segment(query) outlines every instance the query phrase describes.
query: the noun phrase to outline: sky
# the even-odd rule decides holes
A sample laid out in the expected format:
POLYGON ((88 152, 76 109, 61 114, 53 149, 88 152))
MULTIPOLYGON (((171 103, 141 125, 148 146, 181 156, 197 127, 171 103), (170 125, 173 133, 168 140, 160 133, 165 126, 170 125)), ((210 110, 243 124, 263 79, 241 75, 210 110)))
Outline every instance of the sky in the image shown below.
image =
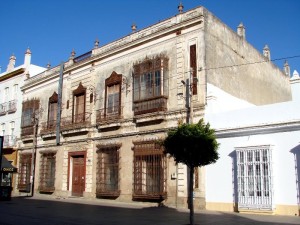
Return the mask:
MULTIPOLYGON (((67 61, 73 48, 78 56, 89 51, 93 48, 95 39, 99 39, 101 46, 121 38, 131 33, 131 24, 136 23, 138 31, 162 20, 175 16, 178 12, 178 7, 180 0, 113 0, 107 1, 99 0, 4 0, 0 3, 0 64, 2 72, 6 71, 9 59, 13 53, 16 57, 16 66, 23 64, 25 51, 29 47, 32 53, 32 64, 45 67, 49 63, 53 66, 57 66, 63 61, 67 61)), ((222 21, 235 31, 241 21, 246 28, 246 40, 261 52, 265 45, 269 46, 271 53, 271 58, 278 67, 283 68, 284 61, 287 59, 292 71, 296 70, 300 71, 300 0, 182 0, 185 12, 201 5, 205 7, 222 21)))

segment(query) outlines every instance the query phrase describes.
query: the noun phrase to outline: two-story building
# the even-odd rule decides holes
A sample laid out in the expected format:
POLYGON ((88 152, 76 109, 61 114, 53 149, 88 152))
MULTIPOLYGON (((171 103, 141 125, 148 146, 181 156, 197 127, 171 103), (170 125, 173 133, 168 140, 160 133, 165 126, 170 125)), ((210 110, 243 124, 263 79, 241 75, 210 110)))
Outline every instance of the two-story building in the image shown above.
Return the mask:
MULTIPOLYGON (((82 196, 88 198, 109 198, 118 201, 143 201, 160 202, 170 206, 187 207, 187 169, 183 164, 176 165, 172 159, 165 156, 158 140, 163 139, 169 129, 176 127, 182 121, 195 122, 204 117, 207 100, 207 91, 208 85, 242 100, 247 104, 262 105, 291 100, 289 77, 273 64, 267 56, 260 53, 245 40, 245 28, 240 24, 236 33, 203 7, 198 7, 184 13, 180 10, 178 15, 141 30, 134 29, 129 35, 103 46, 96 41, 93 49, 78 57, 73 50, 70 58, 59 66, 50 69, 26 80, 22 88, 23 96, 21 135, 22 144, 19 156, 19 190, 25 190, 30 182, 31 168, 24 166, 30 161, 35 161, 34 193, 52 193, 55 197, 82 196), (251 64, 258 61, 264 62, 259 64, 251 64), (244 64, 249 66, 232 66, 244 64), (192 117, 187 113, 192 111, 192 117)), ((195 204, 197 208, 205 208, 206 197, 205 180, 205 169, 201 168, 195 172, 195 204)))

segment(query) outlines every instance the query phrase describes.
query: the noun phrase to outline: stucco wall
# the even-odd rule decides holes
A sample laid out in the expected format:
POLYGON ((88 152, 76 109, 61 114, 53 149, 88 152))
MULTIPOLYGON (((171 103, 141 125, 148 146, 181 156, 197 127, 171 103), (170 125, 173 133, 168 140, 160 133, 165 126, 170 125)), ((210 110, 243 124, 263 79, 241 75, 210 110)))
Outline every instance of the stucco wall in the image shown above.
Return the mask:
POLYGON ((283 72, 270 61, 266 62, 266 58, 243 38, 239 36, 231 29, 208 11, 204 9, 205 15, 205 67, 208 82, 237 97, 245 100, 256 105, 260 105, 286 101, 291 100, 291 93, 289 83, 289 77, 285 76, 283 72))

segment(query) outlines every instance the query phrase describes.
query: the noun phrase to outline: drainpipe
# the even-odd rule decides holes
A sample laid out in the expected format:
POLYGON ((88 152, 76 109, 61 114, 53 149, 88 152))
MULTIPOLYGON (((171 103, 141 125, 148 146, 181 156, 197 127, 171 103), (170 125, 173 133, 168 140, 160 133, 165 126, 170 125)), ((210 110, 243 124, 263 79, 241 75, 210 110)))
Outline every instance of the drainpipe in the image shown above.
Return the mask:
POLYGON ((64 62, 62 62, 60 66, 59 82, 58 87, 58 94, 57 111, 56 129, 56 145, 60 145, 60 132, 61 114, 61 108, 62 96, 63 78, 64 62))

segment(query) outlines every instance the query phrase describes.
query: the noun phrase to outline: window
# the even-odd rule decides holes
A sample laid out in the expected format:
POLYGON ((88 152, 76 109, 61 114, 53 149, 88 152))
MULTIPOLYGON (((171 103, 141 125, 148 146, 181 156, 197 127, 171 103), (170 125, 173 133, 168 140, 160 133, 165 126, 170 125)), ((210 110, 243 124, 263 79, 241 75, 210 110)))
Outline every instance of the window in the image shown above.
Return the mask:
POLYGON ((39 108, 39 100, 35 99, 31 99, 33 100, 30 100, 23 102, 22 112, 21 131, 21 136, 32 135, 33 133, 33 119, 35 115, 34 114, 39 108))
POLYGON ((114 71, 105 81, 105 87, 106 85, 105 94, 106 98, 105 107, 104 113, 105 117, 116 117, 120 115, 121 113, 121 93, 120 95, 121 89, 122 75, 118 74, 114 71))
POLYGON ((133 82, 134 93, 134 109, 135 115, 146 113, 166 110, 167 88, 166 84, 167 76, 167 70, 168 62, 167 58, 161 57, 157 57, 153 59, 145 59, 144 62, 134 65, 133 82))
POLYGON ((120 94, 119 89, 120 91, 120 85, 118 84, 114 84, 116 85, 108 86, 107 89, 107 109, 106 113, 109 114, 118 114, 119 112, 119 107, 120 101, 119 103, 120 94))
POLYGON ((81 123, 85 121, 85 104, 86 90, 87 89, 82 86, 81 81, 77 89, 73 91, 73 123, 81 123))
POLYGON ((148 141, 144 141, 134 142, 134 149, 133 147, 134 154, 134 176, 133 199, 154 200, 160 201, 166 198, 166 159, 163 153, 163 149, 160 144, 159 144, 154 141, 148 141))
POLYGON ((8 102, 9 100, 9 87, 6 87, 5 90, 5 102, 8 102))
POLYGON ((19 168, 18 171, 19 178, 18 181, 18 188, 20 191, 24 191, 29 192, 30 190, 30 183, 31 165, 31 154, 20 154, 19 168))
POLYGON ((273 209, 272 203, 273 197, 273 191, 272 168, 272 151, 270 146, 255 146, 257 147, 236 148, 237 156, 237 168, 238 190, 238 208, 251 208, 269 210, 273 209))
POLYGON ((14 99, 17 99, 18 95, 18 93, 19 87, 18 89, 18 84, 15 84, 13 87, 13 95, 14 99))
POLYGON ((48 129, 55 128, 56 124, 57 116, 58 97, 57 93, 55 91, 52 96, 49 99, 48 116, 48 122, 47 127, 48 129))
POLYGON ((191 78, 193 79, 191 80, 192 86, 192 91, 193 95, 196 95, 197 93, 197 57, 196 50, 196 46, 195 44, 190 46, 190 67, 192 75, 191 78))
POLYGON ((119 150, 121 145, 119 144, 115 144, 117 145, 108 145, 104 146, 98 145, 98 149, 97 154, 98 154, 97 175, 97 182, 96 193, 97 197, 109 197, 114 198, 118 197, 120 193, 119 186, 119 150))
POLYGON ((42 192, 54 192, 55 188, 55 170, 56 162, 55 153, 43 153, 42 155, 41 153, 40 168, 40 174, 39 191, 42 192))
POLYGON ((1 131, 3 137, 5 134, 5 130, 6 126, 5 123, 2 123, 1 126, 1 131))

